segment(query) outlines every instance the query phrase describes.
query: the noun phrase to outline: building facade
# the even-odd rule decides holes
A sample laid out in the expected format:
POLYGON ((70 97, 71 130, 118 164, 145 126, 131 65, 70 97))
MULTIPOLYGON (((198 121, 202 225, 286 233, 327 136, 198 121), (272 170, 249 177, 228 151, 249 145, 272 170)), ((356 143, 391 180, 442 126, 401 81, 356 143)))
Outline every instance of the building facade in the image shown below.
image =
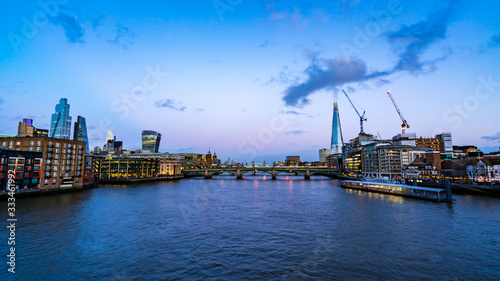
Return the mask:
POLYGON ((77 118, 77 122, 75 122, 74 127, 74 133, 73 140, 75 140, 86 143, 86 148, 85 153, 89 155, 89 146, 87 129, 85 117, 79 116, 77 118))
POLYGON ((45 189, 75 187, 83 187, 83 172, 85 168, 85 143, 77 141, 71 140, 42 137, 8 137, 6 138, 0 138, 0 146, 5 147, 11 150, 19 151, 38 152, 42 152, 42 159, 39 189, 45 189))
POLYGON ((56 105, 54 114, 52 114, 51 122, 50 135, 51 138, 64 139, 70 139, 71 125, 72 125, 71 118, 69 114, 70 110, 70 106, 68 103, 66 98, 61 98, 58 105, 56 105))
POLYGON ((24 118, 22 122, 19 122, 18 129, 18 134, 16 135, 23 137, 29 136, 34 137, 32 136, 37 136, 36 128, 33 125, 33 120, 31 119, 24 118))
MULTIPOLYGON (((332 131, 331 146, 330 153, 333 154, 342 154, 343 142, 342 132, 341 127, 339 111, 337 102, 335 99, 333 108, 332 127, 332 131)), ((321 161, 324 162, 326 161, 321 161)))
POLYGON ((147 130, 143 130, 142 133, 142 150, 145 151, 158 152, 159 150, 160 143, 161 139, 161 134, 155 131, 147 130))
POLYGON ((0 149, 0 186, 1 192, 5 192, 7 190, 9 178, 14 179, 16 190, 39 188, 42 171, 42 161, 43 155, 41 152, 23 151, 0 149))

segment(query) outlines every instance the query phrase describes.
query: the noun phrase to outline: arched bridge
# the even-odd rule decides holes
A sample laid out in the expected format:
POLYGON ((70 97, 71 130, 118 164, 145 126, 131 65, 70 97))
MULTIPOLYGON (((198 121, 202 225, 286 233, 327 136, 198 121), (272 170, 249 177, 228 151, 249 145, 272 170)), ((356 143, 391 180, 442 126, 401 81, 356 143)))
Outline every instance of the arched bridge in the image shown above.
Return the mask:
POLYGON ((243 175, 245 174, 252 173, 254 176, 256 172, 260 172, 271 175, 272 179, 276 179, 277 175, 284 173, 294 173, 297 175, 303 175, 306 180, 310 179, 311 175, 321 175, 334 177, 338 177, 339 173, 325 167, 284 167, 235 167, 203 169, 183 169, 182 173, 187 176, 202 176, 206 178, 212 178, 213 175, 218 175, 226 172, 231 175, 235 175, 237 179, 243 179, 243 175))

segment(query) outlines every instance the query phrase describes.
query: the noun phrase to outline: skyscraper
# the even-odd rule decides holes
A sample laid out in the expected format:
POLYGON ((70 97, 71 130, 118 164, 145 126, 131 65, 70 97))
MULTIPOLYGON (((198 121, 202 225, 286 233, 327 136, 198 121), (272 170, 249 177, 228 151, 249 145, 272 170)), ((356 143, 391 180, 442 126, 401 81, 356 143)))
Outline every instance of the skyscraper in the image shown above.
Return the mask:
POLYGON ((54 114, 52 114, 51 122, 50 137, 64 139, 70 139, 71 123, 71 117, 69 116, 70 106, 67 102, 67 98, 61 98, 58 105, 56 105, 54 114))
POLYGON ((161 134, 155 131, 147 130, 143 130, 142 133, 142 150, 147 150, 153 152, 158 152, 161 138, 161 134))
POLYGON ((341 154, 342 152, 343 141, 342 134, 340 119, 338 105, 336 99, 334 102, 333 112, 332 127, 331 152, 333 154, 341 154))
POLYGON ((74 126, 74 133, 73 140, 76 140, 81 141, 86 143, 86 151, 85 149, 86 154, 89 154, 89 147, 87 130, 85 117, 79 116, 78 116, 74 126))

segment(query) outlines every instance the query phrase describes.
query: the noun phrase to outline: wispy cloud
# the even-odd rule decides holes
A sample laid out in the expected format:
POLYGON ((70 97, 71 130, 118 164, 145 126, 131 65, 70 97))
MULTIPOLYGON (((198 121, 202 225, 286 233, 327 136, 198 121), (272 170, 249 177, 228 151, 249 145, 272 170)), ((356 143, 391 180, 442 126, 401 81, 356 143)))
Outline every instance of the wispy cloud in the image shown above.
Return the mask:
POLYGON ((495 34, 497 35, 492 36, 489 43, 488 42, 488 47, 492 48, 497 47, 499 47, 500 45, 500 34, 495 34))
POLYGON ((131 32, 129 28, 125 26, 118 25, 117 28, 115 36, 113 39, 108 40, 109 43, 120 46, 125 49, 129 46, 133 44, 135 36, 133 32, 131 32))
POLYGON ((360 0, 343 0, 342 3, 340 3, 338 8, 340 12, 345 13, 349 11, 356 6, 362 1, 360 0))
POLYGON ((204 108, 198 108, 197 107, 196 112, 203 112, 207 110, 204 108))
POLYGON ((84 35, 84 30, 81 25, 76 18, 69 15, 61 14, 50 18, 50 22, 54 24, 63 28, 65 32, 66 37, 70 43, 84 43, 83 37, 84 35))
POLYGON ((301 135, 305 133, 305 131, 301 130, 293 130, 295 131, 290 131, 285 134, 289 135, 291 134, 296 135, 301 135))
POLYGON ((500 141, 500 132, 497 132, 497 133, 491 136, 484 136, 480 138, 491 141, 500 141))
POLYGON ((184 112, 187 108, 184 106, 178 106, 179 102, 178 102, 173 99, 166 99, 162 100, 159 100, 155 102, 155 107, 162 108, 169 108, 175 110, 184 112))
POLYGON ((292 81, 284 91, 283 100, 287 106, 303 106, 309 103, 309 95, 320 90, 335 90, 346 83, 360 83, 377 79, 376 84, 380 86, 391 82, 384 78, 397 72, 405 72, 415 75, 428 73, 436 69, 435 63, 446 58, 442 57, 427 61, 420 59, 424 53, 433 43, 446 38, 446 31, 454 12, 454 2, 450 2, 446 7, 430 15, 428 19, 411 25, 402 26, 399 30, 386 34, 388 41, 393 48, 398 60, 394 67, 384 71, 373 70, 369 71, 365 61, 355 57, 342 56, 332 59, 319 58, 318 53, 309 51, 310 64, 303 72, 306 81, 301 82, 297 79, 291 79, 289 75, 282 71, 278 77, 272 78, 270 82, 278 81, 283 82, 292 81))
POLYGON ((268 39, 267 38, 264 42, 259 45, 259 47, 264 48, 272 44, 270 40, 268 39))

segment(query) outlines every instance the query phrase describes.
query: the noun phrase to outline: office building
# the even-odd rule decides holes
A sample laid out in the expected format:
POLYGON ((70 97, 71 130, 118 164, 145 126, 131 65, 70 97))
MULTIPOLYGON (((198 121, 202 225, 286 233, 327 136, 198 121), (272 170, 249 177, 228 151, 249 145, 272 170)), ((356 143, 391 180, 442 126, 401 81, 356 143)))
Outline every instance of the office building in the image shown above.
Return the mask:
POLYGON ((330 149, 331 154, 342 154, 343 140, 341 127, 339 111, 337 102, 335 99, 334 104, 333 112, 332 125, 332 130, 331 147, 331 151, 330 149))
POLYGON ((155 131, 147 130, 143 130, 142 133, 142 150, 145 151, 149 151, 157 153, 159 150, 160 143, 161 139, 161 134, 155 131))
POLYGON ((49 133, 49 130, 45 129, 42 129, 36 128, 36 136, 39 137, 48 137, 49 133))
POLYGON ((36 136, 36 129, 33 125, 33 120, 31 119, 24 118, 22 122, 19 122, 18 129, 18 136, 23 137, 29 136, 31 137, 36 136))
POLYGON ((329 149, 324 148, 319 150, 319 162, 324 162, 322 163, 326 162, 326 157, 331 154, 331 150, 329 149))
POLYGON ((74 127, 74 133, 73 140, 75 140, 86 143, 85 152, 87 154, 89 154, 89 146, 87 129, 85 117, 79 116, 77 118, 77 122, 75 122, 74 127))
POLYGON ((56 105, 54 114, 52 114, 51 122, 50 135, 51 138, 66 139, 70 139, 71 126, 72 122, 71 121, 71 117, 69 116, 70 106, 68 103, 66 98, 61 98, 58 105, 56 105))

